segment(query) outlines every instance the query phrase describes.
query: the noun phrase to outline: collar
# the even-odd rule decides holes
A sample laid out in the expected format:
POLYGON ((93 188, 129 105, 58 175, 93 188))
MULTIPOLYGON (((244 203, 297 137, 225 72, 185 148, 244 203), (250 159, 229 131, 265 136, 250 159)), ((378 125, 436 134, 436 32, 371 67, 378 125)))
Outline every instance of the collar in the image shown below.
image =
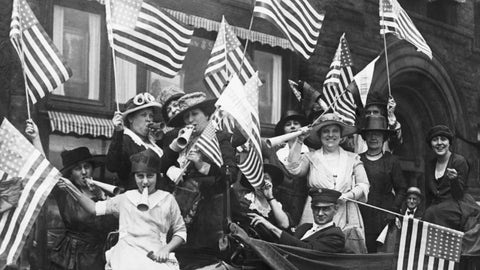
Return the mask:
POLYGON ((311 229, 314 229, 314 227, 316 232, 317 232, 331 226, 334 226, 334 224, 333 220, 325 224, 321 225, 315 223, 313 224, 311 229))
MULTIPOLYGON (((153 208, 163 200, 166 198, 169 193, 164 191, 158 190, 156 190, 153 194, 149 194, 148 199, 148 203, 149 209, 153 208)), ((130 190, 126 192, 125 193, 126 197, 128 198, 130 202, 134 204, 135 206, 139 204, 141 200, 141 194, 138 190, 134 189, 136 190, 130 190)))
POLYGON ((131 130, 125 127, 124 128, 124 134, 131 138, 134 143, 140 146, 144 146, 145 148, 149 148, 155 152, 159 157, 162 157, 163 155, 163 150, 159 147, 156 144, 150 137, 148 138, 149 142, 149 143, 144 142, 138 135, 131 130))

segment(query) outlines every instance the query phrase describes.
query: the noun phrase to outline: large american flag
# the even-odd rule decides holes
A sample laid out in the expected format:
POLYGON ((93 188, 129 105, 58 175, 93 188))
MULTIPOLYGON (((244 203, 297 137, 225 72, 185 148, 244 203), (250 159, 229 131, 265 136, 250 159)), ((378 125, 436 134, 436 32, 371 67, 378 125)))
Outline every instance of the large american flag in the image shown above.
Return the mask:
POLYGON ((208 158, 213 162, 219 167, 223 166, 223 161, 218 139, 216 135, 216 121, 217 123, 216 115, 212 115, 212 118, 207 125, 198 139, 196 143, 197 148, 208 158))
POLYGON ((220 106, 220 110, 226 111, 233 118, 244 133, 245 137, 248 138, 247 145, 247 153, 245 159, 239 161, 238 167, 249 181, 253 187, 260 187, 263 183, 263 162, 261 149, 260 132, 260 125, 258 113, 258 93, 261 83, 258 77, 258 73, 255 73, 244 85, 236 75, 234 75, 215 105, 220 106))
POLYGON ((339 114, 344 122, 354 126, 356 117, 355 111, 356 107, 354 98, 351 92, 347 91, 347 87, 353 80, 353 73, 352 69, 353 63, 347 41, 344 33, 340 39, 334 58, 330 66, 330 70, 327 75, 323 85, 323 93, 322 97, 327 105, 339 114))
POLYGON ((105 0, 107 12, 111 9, 111 18, 107 25, 113 33, 113 49, 122 57, 131 61, 136 61, 146 64, 149 68, 163 76, 171 78, 175 76, 181 68, 190 43, 193 32, 193 26, 188 26, 180 22, 165 11, 158 7, 154 0, 105 0))
POLYGON ((33 104, 55 89, 69 79, 72 75, 71 69, 67 66, 60 53, 42 27, 32 11, 26 0, 14 0, 13 4, 11 25, 10 30, 10 39, 21 61, 25 75, 25 86, 28 90, 29 96, 33 104))
POLYGON ((403 220, 397 265, 397 270, 408 269, 408 270, 417 269, 455 269, 455 264, 459 262, 461 254, 462 238, 465 233, 416 219, 408 218, 404 218, 403 220))
POLYGON ((384 35, 388 33, 392 33, 396 35, 399 39, 403 39, 410 43, 416 47, 418 51, 425 53, 432 60, 432 52, 430 48, 421 34, 417 29, 408 15, 405 11, 396 0, 380 0, 379 10, 380 18, 380 34, 384 35))
POLYGON ((25 185, 16 207, 5 212, 0 215, 0 257, 6 257, 7 264, 15 263, 19 256, 26 239, 48 195, 61 175, 57 169, 53 167, 43 155, 5 118, 0 128, 0 170, 13 177, 18 177, 26 179, 25 185))
POLYGON ((254 15, 265 19, 269 21, 280 29, 288 39, 297 52, 307 59, 309 59, 315 49, 324 18, 326 14, 317 12, 310 4, 307 0, 255 0, 254 15))
POLYGON ((236 36, 232 28, 223 16, 212 52, 205 71, 205 86, 217 97, 219 97, 227 83, 233 74, 237 74, 243 85, 251 78, 255 72, 255 69, 249 56, 244 54, 242 45, 236 36))

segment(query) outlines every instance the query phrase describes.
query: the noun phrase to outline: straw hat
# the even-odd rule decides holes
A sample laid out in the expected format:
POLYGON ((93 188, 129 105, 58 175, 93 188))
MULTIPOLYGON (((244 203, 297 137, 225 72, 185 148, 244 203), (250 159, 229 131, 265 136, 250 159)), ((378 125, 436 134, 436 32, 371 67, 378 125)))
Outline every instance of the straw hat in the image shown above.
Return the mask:
POLYGON ((160 104, 162 106, 161 110, 162 116, 165 121, 169 120, 167 111, 166 110, 170 103, 176 100, 177 100, 184 95, 186 95, 184 91, 174 86, 167 86, 169 87, 162 88, 158 96, 157 95, 157 100, 160 104))
POLYGON ((175 127, 181 127, 185 124, 183 119, 185 114, 190 111, 196 109, 201 109, 206 111, 206 114, 211 114, 215 109, 215 103, 218 99, 207 99, 205 93, 201 92, 195 92, 186 94, 178 99, 178 104, 181 111, 176 115, 168 122, 168 126, 175 127))
POLYGON ((123 113, 123 117, 124 119, 130 114, 137 111, 147 108, 151 108, 154 110, 154 114, 158 114, 160 111, 161 107, 160 103, 156 102, 154 97, 150 94, 150 93, 146 92, 144 93, 140 93, 130 99, 126 102, 126 109, 123 113))
POLYGON ((320 123, 312 127, 312 129, 308 138, 310 143, 316 145, 321 143, 321 139, 318 133, 319 130, 324 127, 330 125, 336 125, 340 126, 341 130, 341 137, 344 137, 353 134, 357 132, 357 127, 349 125, 343 122, 338 114, 339 113, 327 113, 323 115, 319 118, 320 123))

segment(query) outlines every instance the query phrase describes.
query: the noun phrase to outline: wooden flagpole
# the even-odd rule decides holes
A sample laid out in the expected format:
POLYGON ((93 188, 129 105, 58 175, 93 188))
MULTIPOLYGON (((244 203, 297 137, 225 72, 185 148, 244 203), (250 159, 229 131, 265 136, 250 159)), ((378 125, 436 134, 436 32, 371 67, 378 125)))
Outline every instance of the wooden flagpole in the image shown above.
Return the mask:
MULTIPOLYGON (((239 70, 238 72, 241 72, 244 62, 247 49, 249 42, 251 38, 251 30, 253 23, 254 16, 252 10, 252 13, 249 25, 247 38, 246 41, 243 53, 242 59, 239 70)), ((255 2, 257 1, 254 1, 254 9, 255 7, 255 2)), ((240 74, 236 74, 238 75, 240 74)))
MULTIPOLYGON (((383 36, 384 45, 385 57, 386 66, 387 78, 388 89, 389 99, 392 95, 391 94, 391 86, 390 82, 389 67, 388 57, 387 46, 386 38, 386 34, 384 31, 383 36)), ((384 17, 382 12, 382 21, 384 21, 384 17)))
POLYGON ((111 20, 111 0, 106 0, 105 2, 106 18, 107 34, 109 42, 111 48, 113 65, 113 71, 115 90, 115 95, 116 109, 119 113, 120 111, 119 107, 119 103, 118 90, 119 92, 118 84, 118 80, 116 75, 117 67, 116 61, 115 52, 113 41, 113 31, 111 25, 112 21, 111 20))

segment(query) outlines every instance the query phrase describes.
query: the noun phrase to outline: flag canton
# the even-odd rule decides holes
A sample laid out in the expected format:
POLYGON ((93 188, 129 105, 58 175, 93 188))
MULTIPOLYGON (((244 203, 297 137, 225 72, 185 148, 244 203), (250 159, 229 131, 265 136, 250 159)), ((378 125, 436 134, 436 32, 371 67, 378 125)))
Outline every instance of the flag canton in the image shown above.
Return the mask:
POLYGON ((463 234, 459 232, 450 231, 443 228, 439 228, 435 226, 429 226, 428 230, 426 251, 426 255, 431 256, 442 259, 459 262, 460 257, 461 247, 463 234))
POLYGON ((141 0, 116 0, 112 2, 112 6, 113 10, 112 14, 113 23, 119 25, 129 28, 134 29, 137 21, 143 1, 141 0))
POLYGON ((342 67, 351 66, 353 65, 353 63, 348 45, 347 40, 343 37, 340 44, 341 45, 340 64, 342 67))
POLYGON ((37 150, 19 133, 11 124, 4 124, 7 122, 5 120, 0 129, 0 169, 13 176, 17 176, 22 168, 25 164, 32 153, 37 150))
POLYGON ((393 6, 391 2, 389 1, 391 0, 381 0, 381 11, 384 12, 389 13, 387 12, 392 12, 393 10, 393 6))
POLYGON ((26 1, 27 0, 20 0, 18 6, 17 6, 21 23, 21 26, 22 30, 29 28, 38 23, 38 22, 33 12, 30 7, 26 1))
POLYGON ((233 51, 237 48, 241 46, 241 44, 240 42, 237 38, 232 28, 226 23, 225 24, 225 30, 226 48, 227 52, 229 52, 233 51))

